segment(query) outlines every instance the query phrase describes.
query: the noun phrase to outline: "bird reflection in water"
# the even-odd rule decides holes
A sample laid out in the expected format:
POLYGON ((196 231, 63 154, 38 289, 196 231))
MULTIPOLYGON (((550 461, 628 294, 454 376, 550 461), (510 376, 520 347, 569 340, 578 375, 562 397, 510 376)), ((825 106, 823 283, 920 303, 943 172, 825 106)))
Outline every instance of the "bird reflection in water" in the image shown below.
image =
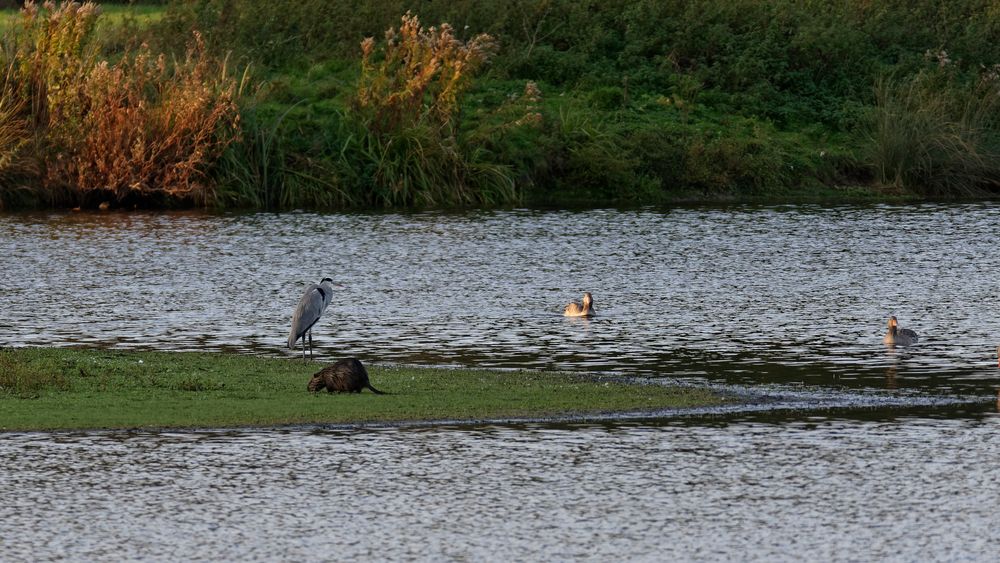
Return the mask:
POLYGON ((593 321, 591 317, 582 316, 580 317, 564 317, 564 321, 572 324, 582 326, 584 332, 589 333, 589 330, 593 321))
POLYGON ((894 390, 898 388, 897 375, 898 371, 895 363, 886 368, 885 381, 885 388, 890 390, 894 390))

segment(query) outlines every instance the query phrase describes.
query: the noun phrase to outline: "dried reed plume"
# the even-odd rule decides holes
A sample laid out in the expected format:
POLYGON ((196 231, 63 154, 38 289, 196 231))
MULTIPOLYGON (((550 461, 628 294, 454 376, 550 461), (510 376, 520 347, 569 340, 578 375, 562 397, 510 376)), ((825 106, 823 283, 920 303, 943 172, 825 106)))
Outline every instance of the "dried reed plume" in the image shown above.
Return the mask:
POLYGON ((385 44, 380 57, 375 57, 375 38, 368 37, 361 43, 362 55, 362 73, 355 100, 357 108, 374 112, 372 123, 379 133, 392 132, 403 126, 428 118, 440 126, 450 125, 457 111, 460 97, 468 87, 472 76, 496 51, 496 43, 489 34, 480 34, 466 42, 457 39, 451 26, 444 22, 438 27, 423 28, 416 16, 407 11, 399 29, 391 28, 385 32, 385 44))
POLYGON ((515 201, 516 195, 510 167, 489 162, 489 152, 464 142, 458 135, 461 97, 471 84, 472 76, 497 50, 492 36, 481 34, 466 42, 456 38, 452 27, 445 22, 438 27, 423 28, 416 16, 407 12, 399 29, 391 28, 386 32, 383 48, 378 53, 373 37, 362 41, 362 70, 352 107, 359 129, 353 149, 364 159, 360 167, 371 170, 372 190, 366 200, 378 205, 458 205, 515 201))
POLYGON ((115 66, 100 62, 87 77, 84 90, 89 109, 81 118, 82 133, 65 168, 49 170, 60 176, 51 180, 69 182, 83 193, 98 190, 110 192, 116 200, 158 193, 177 199, 190 199, 203 206, 209 199, 205 178, 207 168, 233 139, 238 129, 238 111, 234 100, 236 80, 215 74, 201 37, 196 31, 184 59, 170 66, 162 53, 154 58, 145 44, 133 56, 127 56, 115 66))

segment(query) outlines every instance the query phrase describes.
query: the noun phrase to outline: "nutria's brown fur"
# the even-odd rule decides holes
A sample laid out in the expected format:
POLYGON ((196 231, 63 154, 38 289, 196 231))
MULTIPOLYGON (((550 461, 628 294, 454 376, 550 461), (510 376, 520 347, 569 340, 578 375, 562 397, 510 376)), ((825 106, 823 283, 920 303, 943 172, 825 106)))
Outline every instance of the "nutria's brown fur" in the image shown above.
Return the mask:
POLYGON ((330 393, 337 392, 343 392, 360 393, 365 387, 377 394, 386 394, 370 385, 368 373, 361 362, 353 358, 338 361, 332 365, 324 368, 312 376, 307 388, 309 392, 316 392, 325 389, 330 393))

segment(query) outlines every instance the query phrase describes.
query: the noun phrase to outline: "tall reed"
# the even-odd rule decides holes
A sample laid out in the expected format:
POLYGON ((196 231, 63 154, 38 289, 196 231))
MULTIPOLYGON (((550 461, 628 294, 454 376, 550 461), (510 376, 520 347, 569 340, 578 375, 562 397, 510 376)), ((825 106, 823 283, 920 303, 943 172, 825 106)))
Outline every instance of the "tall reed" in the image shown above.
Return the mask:
POLYGON ((28 0, 19 14, 19 20, 14 30, 12 62, 18 70, 21 94, 29 104, 28 108, 35 126, 54 130, 78 127, 81 98, 81 87, 89 68, 95 63, 95 54, 88 46, 88 40, 93 33, 100 11, 96 3, 63 1, 59 5, 50 0, 41 4, 28 0))
POLYGON ((275 118, 261 117, 257 103, 248 96, 242 96, 244 102, 241 112, 239 137, 227 148, 220 160, 215 204, 220 207, 233 207, 271 209, 308 208, 340 208, 360 205, 360 199, 343 184, 347 176, 334 159, 318 159, 287 149, 288 140, 295 134, 284 130, 287 116, 299 105, 295 103, 275 118))
POLYGON ((15 70, 12 66, 7 66, 0 89, 0 209, 21 199, 30 199, 31 195, 30 185, 34 170, 32 161, 26 149, 30 141, 30 127, 24 111, 24 103, 16 91, 16 84, 13 77, 15 70))
POLYGON ((208 56, 201 36, 195 31, 184 56, 174 60, 153 52, 145 45, 123 55, 117 63, 101 60, 89 45, 100 10, 92 2, 48 1, 40 5, 29 1, 21 11, 19 22, 8 41, 3 55, 12 71, 3 103, 19 109, 4 124, 26 123, 39 167, 36 188, 50 204, 93 205, 106 201, 137 205, 183 202, 205 205, 213 198, 206 177, 219 156, 237 134, 239 124, 235 99, 238 86, 225 67, 208 56))
POLYGON ((146 45, 126 56, 115 66, 102 62, 91 69, 82 87, 87 106, 80 118, 81 129, 74 140, 64 139, 72 154, 63 167, 50 168, 48 180, 55 183, 64 182, 74 186, 84 195, 97 191, 119 200, 164 197, 176 200, 189 199, 203 206, 210 201, 209 185, 205 182, 207 169, 233 139, 239 125, 235 100, 236 84, 234 79, 217 70, 205 53, 200 34, 195 33, 184 58, 169 65, 165 55, 153 56, 146 45))
POLYGON ((886 186, 914 190, 930 195, 977 195, 1000 187, 1000 94, 996 81, 980 81, 979 85, 963 87, 951 84, 926 72, 907 79, 880 79, 875 88, 876 102, 869 125, 871 157, 877 180, 886 186))
POLYGON ((368 171, 371 184, 365 199, 370 203, 386 206, 492 204, 514 201, 517 196, 510 167, 491 161, 489 152, 484 147, 471 145, 460 137, 460 110, 462 97, 471 85, 474 74, 489 60, 496 48, 493 38, 482 33, 467 41, 459 40, 448 23, 425 29, 414 14, 406 13, 398 30, 390 27, 379 50, 373 37, 362 41, 361 73, 348 116, 356 126, 353 134, 348 137, 348 157, 360 158, 360 162, 349 164, 368 171))

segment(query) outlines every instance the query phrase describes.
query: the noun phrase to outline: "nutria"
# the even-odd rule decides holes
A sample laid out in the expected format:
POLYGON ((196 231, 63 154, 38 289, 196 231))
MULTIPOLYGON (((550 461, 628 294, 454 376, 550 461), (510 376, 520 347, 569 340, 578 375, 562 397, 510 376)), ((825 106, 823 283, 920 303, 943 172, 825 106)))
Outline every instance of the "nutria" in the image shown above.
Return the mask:
POLYGON ((376 394, 386 394, 376 389, 370 384, 368 373, 360 361, 352 358, 337 361, 332 365, 324 368, 312 376, 307 388, 309 392, 317 392, 325 388, 329 393, 338 392, 360 393, 366 387, 376 394))
POLYGON ((583 295, 582 305, 575 302, 572 302, 565 306, 564 311, 564 316, 571 316, 575 317, 582 316, 592 316, 595 312, 593 308, 593 300, 591 294, 586 291, 583 295))

